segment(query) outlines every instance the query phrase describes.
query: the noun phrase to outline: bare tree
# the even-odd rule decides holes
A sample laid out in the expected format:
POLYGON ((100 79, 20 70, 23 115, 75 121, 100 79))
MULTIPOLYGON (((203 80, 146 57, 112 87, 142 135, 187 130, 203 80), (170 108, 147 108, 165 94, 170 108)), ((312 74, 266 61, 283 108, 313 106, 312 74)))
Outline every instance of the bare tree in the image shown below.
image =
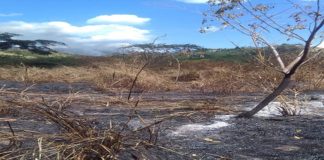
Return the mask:
MULTIPOLYGON (((323 42, 323 31, 324 19, 322 7, 324 6, 323 1, 317 0, 289 0, 267 1, 235 0, 209 0, 210 9, 205 14, 206 17, 202 23, 209 26, 214 24, 215 22, 221 24, 223 29, 231 28, 245 35, 250 37, 252 41, 257 48, 265 46, 270 48, 278 63, 277 67, 275 69, 283 74, 283 78, 278 86, 274 89, 272 93, 267 96, 254 108, 250 111, 239 114, 238 117, 251 117, 267 105, 285 90, 290 82, 292 77, 301 65, 306 62, 311 49, 317 45, 315 43, 319 44, 323 42), (297 56, 290 62, 284 62, 282 56, 278 51, 275 46, 276 45, 269 40, 270 38, 278 35, 281 39, 285 38, 289 41, 301 43, 304 47, 297 56)), ((274 41, 278 41, 278 37, 276 37, 274 41)))
POLYGON ((202 47, 194 44, 166 44, 158 43, 160 44, 155 44, 156 39, 152 42, 154 43, 136 44, 124 47, 122 48, 131 51, 133 50, 138 51, 144 54, 146 61, 147 61, 153 62, 160 61, 162 57, 167 57, 169 56, 176 61, 177 65, 177 74, 175 78, 175 82, 177 83, 179 78, 181 69, 181 65, 180 61, 176 55, 178 53, 185 50, 186 51, 203 51, 206 49, 202 47))

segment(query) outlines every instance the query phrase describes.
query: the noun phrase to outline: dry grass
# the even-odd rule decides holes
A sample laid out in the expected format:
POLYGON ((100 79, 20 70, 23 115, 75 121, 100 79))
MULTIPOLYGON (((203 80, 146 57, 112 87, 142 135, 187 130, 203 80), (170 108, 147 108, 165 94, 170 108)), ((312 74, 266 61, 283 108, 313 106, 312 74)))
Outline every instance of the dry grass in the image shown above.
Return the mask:
MULTIPOLYGON (((257 62, 245 63, 241 64, 232 62, 210 61, 185 61, 181 62, 181 70, 178 82, 175 81, 178 71, 176 62, 175 64, 172 59, 158 57, 158 60, 153 59, 149 66, 143 70, 139 77, 135 87, 135 91, 176 91, 180 90, 185 91, 197 90, 204 91, 210 91, 228 94, 228 93, 245 92, 256 92, 265 91, 274 87, 280 80, 282 75, 278 72, 257 62)), ((126 91, 129 89, 133 79, 144 62, 138 56, 131 56, 126 58, 104 57, 105 58, 87 57, 83 57, 82 61, 87 63, 79 66, 62 66, 54 68, 46 68, 30 67, 26 69, 24 66, 16 67, 0 67, 0 80, 7 80, 22 81, 30 83, 55 82, 75 83, 76 82, 86 82, 92 85, 99 90, 110 91, 126 91)), ((301 90, 312 89, 324 89, 324 74, 323 70, 324 62, 324 57, 319 57, 302 66, 295 76, 293 86, 301 90)))
MULTIPOLYGON (((15 117, 0 119, 0 122, 5 122, 9 124, 8 128, 1 126, 0 135, 0 159, 4 159, 8 160, 15 159, 74 159, 78 160, 97 159, 118 159, 121 153, 129 153, 128 157, 138 158, 143 157, 144 152, 149 148, 156 147, 160 149, 166 150, 166 152, 176 152, 166 148, 156 145, 158 134, 158 125, 163 122, 176 117, 192 115, 193 112, 189 111, 176 113, 158 117, 152 122, 148 122, 136 112, 137 107, 139 100, 129 101, 125 98, 111 97, 97 97, 91 100, 91 95, 84 94, 80 96, 78 93, 66 95, 55 95, 39 93, 17 92, 0 89, 1 104, 0 116, 15 117), (110 125, 105 127, 98 127, 93 121, 85 116, 80 116, 68 109, 74 106, 78 106, 82 104, 90 108, 94 107, 98 105, 107 107, 107 101, 110 103, 123 102, 122 107, 130 108, 127 122, 110 122, 110 125), (128 123, 134 118, 140 118, 143 127, 135 129, 129 128, 128 123), (38 124, 33 128, 31 123, 45 123, 54 129, 54 133, 44 133, 44 131, 39 131, 38 127, 44 127, 44 124, 38 124), (25 125, 30 127, 15 128, 20 122, 25 125), (12 113, 17 112, 22 113, 15 116, 12 113), (11 112, 7 111, 10 105, 11 112), (9 123, 13 123, 12 127, 9 123)), ((151 102, 147 102, 143 105, 150 105, 151 102)), ((145 155, 144 157, 148 157, 150 155, 145 155)))
MULTIPOLYGON (((171 118, 182 116, 189 113, 173 114, 161 118, 152 123, 148 123, 135 112, 130 112, 129 119, 125 124, 121 123, 117 126, 110 125, 108 128, 98 128, 93 125, 91 120, 74 114, 66 110, 68 108, 58 106, 64 106, 67 98, 59 100, 50 100, 43 97, 16 92, 9 92, 1 89, 1 96, 3 100, 3 106, 11 105, 12 110, 24 110, 24 116, 32 115, 29 120, 34 121, 38 119, 43 119, 40 121, 47 121, 54 126, 58 127, 56 133, 50 134, 45 134, 40 132, 34 131, 23 129, 12 128, 10 123, 17 120, 4 119, 0 122, 7 122, 10 126, 6 132, 2 129, 0 132, 0 159, 4 159, 8 160, 13 159, 74 159, 78 160, 99 159, 118 159, 119 152, 127 150, 131 150, 134 158, 141 154, 141 149, 148 147, 157 147, 154 143, 157 139, 157 131, 153 129, 161 123, 171 118), (135 117, 140 117, 143 123, 143 127, 135 130, 128 129, 128 122, 135 117), (141 132, 148 132, 147 137, 139 136, 141 132), (23 146, 23 143, 32 143, 28 146, 23 146), (58 103, 62 104, 56 105, 58 103)), ((127 105, 136 104, 132 108, 136 108, 138 101, 135 103, 129 101, 127 105)), ((78 101, 69 101, 70 103, 81 103, 78 101)), ((2 112, 1 115, 5 115, 9 112, 2 112)), ((22 118, 16 121, 22 121, 22 118)), ((74 99, 73 95, 70 96, 74 99)))

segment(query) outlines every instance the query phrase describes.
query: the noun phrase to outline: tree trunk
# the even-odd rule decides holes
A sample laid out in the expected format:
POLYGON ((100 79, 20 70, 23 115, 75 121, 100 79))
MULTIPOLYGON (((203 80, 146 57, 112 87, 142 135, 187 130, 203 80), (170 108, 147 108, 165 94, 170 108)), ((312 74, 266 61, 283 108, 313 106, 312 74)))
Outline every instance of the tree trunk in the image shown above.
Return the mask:
POLYGON ((270 94, 254 108, 251 111, 245 112, 242 113, 237 116, 239 118, 249 118, 251 117, 265 107, 279 95, 281 94, 284 89, 288 86, 290 82, 290 78, 291 76, 290 74, 286 74, 282 80, 279 86, 270 94))
POLYGON ((302 53, 302 56, 300 56, 295 59, 297 61, 294 61, 289 65, 288 72, 285 72, 285 75, 283 79, 277 88, 262 101, 254 108, 250 111, 241 113, 236 117, 240 118, 249 118, 251 117, 262 109, 266 106, 279 95, 280 95, 285 88, 289 85, 291 77, 297 70, 300 65, 304 62, 308 55, 311 47, 311 43, 314 38, 316 34, 324 25, 324 20, 321 20, 321 21, 318 26, 316 25, 315 25, 313 30, 305 43, 304 49, 302 53))

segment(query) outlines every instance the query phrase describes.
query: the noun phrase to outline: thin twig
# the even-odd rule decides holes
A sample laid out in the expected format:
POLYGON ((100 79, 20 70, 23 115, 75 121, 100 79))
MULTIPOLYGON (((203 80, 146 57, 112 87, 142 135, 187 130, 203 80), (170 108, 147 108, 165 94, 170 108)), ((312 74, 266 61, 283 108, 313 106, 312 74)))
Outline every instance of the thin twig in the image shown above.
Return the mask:
POLYGON ((150 62, 146 62, 138 72, 135 77, 132 83, 131 87, 129 91, 128 98, 128 100, 130 100, 132 92, 133 92, 133 89, 140 74, 149 63, 150 62))
POLYGON ((12 136, 15 136, 15 133, 9 121, 6 121, 9 128, 12 134, 12 136))

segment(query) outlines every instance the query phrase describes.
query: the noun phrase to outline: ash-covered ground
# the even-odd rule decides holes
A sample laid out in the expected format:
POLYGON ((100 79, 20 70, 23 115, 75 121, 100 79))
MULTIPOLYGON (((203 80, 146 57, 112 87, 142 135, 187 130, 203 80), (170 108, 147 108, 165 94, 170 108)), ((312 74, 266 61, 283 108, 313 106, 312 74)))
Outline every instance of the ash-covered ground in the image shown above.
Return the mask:
MULTIPOLYGON (((302 94, 301 106, 297 116, 281 116, 277 108, 279 102, 272 103, 258 115, 249 119, 238 119, 234 117, 239 112, 250 109, 262 98, 263 94, 240 94, 228 96, 206 93, 195 92, 189 93, 155 93, 133 94, 131 102, 127 102, 127 93, 107 93, 97 92, 84 84, 76 84, 72 85, 48 83, 31 87, 24 95, 30 100, 44 100, 48 102, 54 102, 70 98, 69 105, 64 106, 63 110, 69 115, 89 121, 92 126, 103 130, 112 127, 119 128, 125 124, 129 133, 136 130, 141 130, 133 133, 145 140, 151 136, 146 129, 141 129, 154 123, 150 128, 155 130, 154 145, 139 148, 140 152, 124 148, 118 155, 119 159, 134 159, 138 158, 155 159, 288 159, 324 159, 324 93, 320 91, 307 92, 302 94), (132 105, 139 100, 137 107, 132 105), (70 91, 74 86, 73 95, 70 91), (136 116, 133 114, 136 109, 136 116)), ((19 148, 28 148, 36 144, 39 137, 65 133, 58 125, 21 107, 17 110, 6 107, 0 115, 2 119, 15 119, 9 123, 20 142, 19 148)), ((12 100, 22 95, 16 94, 23 90, 24 85, 14 82, 1 82, 7 85, 7 90, 1 94, 1 99, 12 100), (8 94, 9 90, 13 94, 8 94)), ((5 121, 0 121, 0 131, 3 135, 11 133, 10 129, 5 121)), ((10 143, 5 138, 1 138, 0 147, 4 148, 10 143)), ((61 139, 53 137, 53 142, 61 139)))

